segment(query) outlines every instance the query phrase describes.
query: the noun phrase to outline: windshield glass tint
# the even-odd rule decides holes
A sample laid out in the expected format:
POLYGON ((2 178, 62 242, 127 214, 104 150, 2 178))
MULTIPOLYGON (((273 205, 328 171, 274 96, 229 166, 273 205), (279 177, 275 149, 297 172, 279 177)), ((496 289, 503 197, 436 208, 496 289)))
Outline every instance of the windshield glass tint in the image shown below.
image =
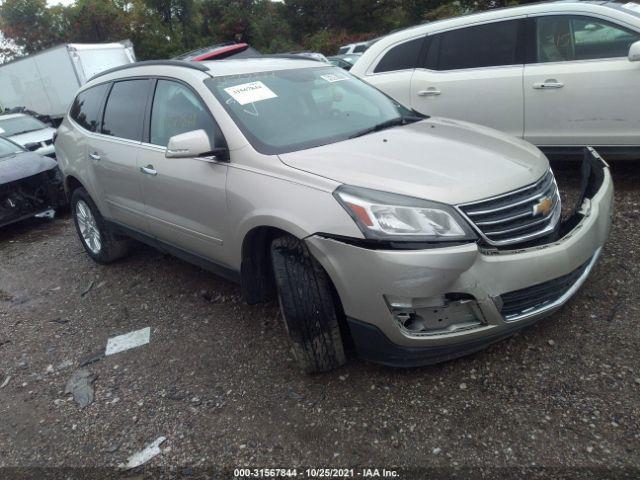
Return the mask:
POLYGON ((372 128, 379 124, 399 119, 408 114, 408 110, 379 91, 342 70, 334 67, 319 67, 255 73, 212 78, 204 81, 231 116, 255 149, 264 154, 279 154, 337 142, 372 128))
POLYGON ((5 131, 0 133, 5 136, 11 136, 47 128, 47 126, 35 118, 27 116, 21 116, 19 117, 15 117, 4 119, 0 119, 0 129, 5 131))
POLYGON ((23 151, 20 147, 13 143, 4 139, 0 138, 0 158, 13 155, 19 153, 23 151))

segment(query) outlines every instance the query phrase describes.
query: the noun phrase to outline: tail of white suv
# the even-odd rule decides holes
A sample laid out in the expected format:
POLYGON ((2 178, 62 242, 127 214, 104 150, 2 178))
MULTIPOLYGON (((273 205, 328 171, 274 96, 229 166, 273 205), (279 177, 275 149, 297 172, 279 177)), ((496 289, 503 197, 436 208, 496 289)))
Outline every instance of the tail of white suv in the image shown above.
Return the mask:
POLYGON ((423 113, 469 121, 495 128, 533 143, 548 153, 574 153, 587 145, 594 146, 607 158, 640 158, 640 5, 632 2, 544 2, 526 6, 494 10, 430 23, 391 34, 372 45, 352 67, 351 72, 390 95, 405 105, 423 113))

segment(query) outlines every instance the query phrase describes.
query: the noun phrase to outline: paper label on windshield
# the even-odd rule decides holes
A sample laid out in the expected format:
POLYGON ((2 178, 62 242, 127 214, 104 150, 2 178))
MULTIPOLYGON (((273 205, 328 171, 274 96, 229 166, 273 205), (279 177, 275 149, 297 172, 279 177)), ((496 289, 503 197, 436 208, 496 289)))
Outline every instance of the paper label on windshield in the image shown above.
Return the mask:
POLYGON ((347 80, 350 78, 346 75, 342 74, 324 74, 326 75, 321 75, 321 78, 330 83, 338 82, 339 81, 347 80))
POLYGON ((223 89, 241 105, 252 103, 273 98, 277 98, 277 95, 264 84, 260 81, 254 81, 256 82, 246 83, 223 89))
POLYGON ((633 2, 629 2, 621 6, 624 8, 638 12, 640 12, 640 4, 633 2))

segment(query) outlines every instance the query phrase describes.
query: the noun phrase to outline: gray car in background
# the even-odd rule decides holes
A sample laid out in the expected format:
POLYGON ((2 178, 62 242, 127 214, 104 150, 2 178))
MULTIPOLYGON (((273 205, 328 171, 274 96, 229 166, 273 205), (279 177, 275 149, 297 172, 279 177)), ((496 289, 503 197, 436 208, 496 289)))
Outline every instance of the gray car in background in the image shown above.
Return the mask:
POLYGON ((583 191, 572 213, 563 218, 556 180, 543 153, 527 142, 482 126, 417 114, 342 69, 306 59, 265 58, 193 63, 171 61, 142 63, 103 73, 82 88, 59 129, 56 147, 79 238, 89 256, 99 263, 111 263, 126 254, 133 237, 239 282, 248 303, 266 302, 277 295, 296 358, 306 372, 325 371, 343 365, 350 346, 363 358, 393 366, 421 365, 454 358, 482 348, 556 311, 579 289, 595 265, 608 234, 611 219, 613 187, 608 168, 593 149, 584 150, 583 191))
POLYGON ((0 136, 3 136, 24 147, 26 150, 31 151, 43 156, 55 156, 54 142, 53 139, 56 129, 27 114, 19 113, 11 114, 0 115, 0 136))

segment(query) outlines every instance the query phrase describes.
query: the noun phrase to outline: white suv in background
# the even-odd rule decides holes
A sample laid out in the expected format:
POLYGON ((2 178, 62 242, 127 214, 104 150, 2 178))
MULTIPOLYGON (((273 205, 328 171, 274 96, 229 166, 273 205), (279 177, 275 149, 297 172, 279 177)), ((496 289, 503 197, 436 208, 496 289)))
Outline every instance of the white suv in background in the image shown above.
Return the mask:
POLYGON ((493 127, 525 139, 551 153, 569 152, 585 145, 597 146, 599 152, 610 158, 621 157, 640 158, 640 3, 622 3, 558 2, 495 10, 430 23, 390 34, 372 45, 355 64, 351 71, 404 104, 422 113, 465 120, 493 127))

